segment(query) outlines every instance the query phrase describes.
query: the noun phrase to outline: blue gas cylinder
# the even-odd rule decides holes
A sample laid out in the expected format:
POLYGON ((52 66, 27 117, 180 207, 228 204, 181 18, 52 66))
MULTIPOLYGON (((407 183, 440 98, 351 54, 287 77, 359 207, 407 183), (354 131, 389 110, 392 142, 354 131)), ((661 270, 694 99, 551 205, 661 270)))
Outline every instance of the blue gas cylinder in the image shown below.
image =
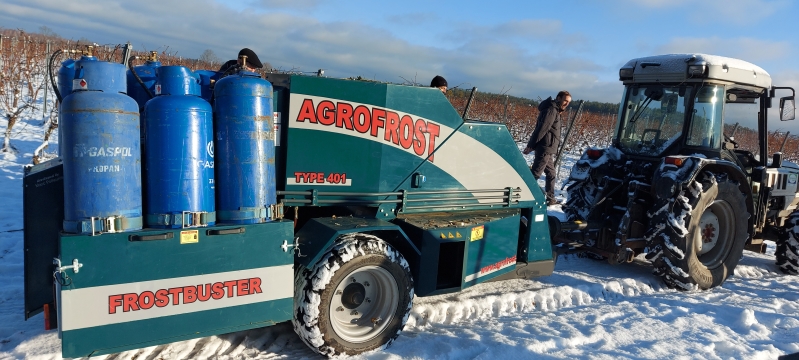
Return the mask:
MULTIPOLYGON (((75 60, 70 58, 62 62, 57 74, 57 89, 59 94, 62 99, 68 96, 72 91, 72 85, 75 75, 75 60)), ((59 155, 63 155, 64 151, 62 150, 63 138, 63 129, 59 129, 58 133, 59 155)), ((60 110, 60 103, 59 106, 59 124, 63 123, 60 110)))
POLYGON ((200 96, 207 101, 211 102, 212 97, 213 93, 213 86, 217 80, 219 80, 221 73, 215 71, 209 70, 198 70, 194 72, 196 73, 200 80, 199 82, 200 88, 200 96))
POLYGON ((156 69, 160 67, 161 63, 158 61, 147 60, 144 64, 132 67, 132 70, 127 70, 127 94, 137 102, 140 110, 143 110, 146 103, 150 98, 150 96, 145 89, 145 86, 153 95, 155 93, 156 77, 156 69), (143 82, 144 86, 139 82, 133 74, 132 71, 136 71, 135 72, 143 82))
POLYGON ((148 134, 145 145, 146 171, 145 185, 146 201, 145 223, 148 227, 169 228, 208 226, 216 223, 215 204, 213 122, 213 114, 210 104, 194 93, 199 88, 197 78, 188 68, 180 66, 163 66, 157 69, 159 94, 145 105, 145 118, 148 134))
POLYGON ((247 224, 265 222, 271 218, 272 205, 276 204, 274 158, 275 154, 272 103, 272 85, 252 72, 241 72, 223 78, 216 82, 214 89, 215 141, 216 148, 217 218, 220 223, 247 224))
POLYGON ((68 59, 63 61, 58 71, 57 78, 57 85, 59 93, 62 99, 69 95, 72 91, 72 83, 75 77, 75 65, 76 61, 73 59, 68 59))
POLYGON ((61 107, 63 139, 63 166, 64 170, 65 202, 63 229, 67 233, 90 234, 137 230, 142 228, 141 170, 139 130, 139 115, 137 103, 126 95, 125 67, 121 64, 100 61, 92 57, 84 57, 75 63, 75 77, 72 88, 72 93, 64 98, 61 107))

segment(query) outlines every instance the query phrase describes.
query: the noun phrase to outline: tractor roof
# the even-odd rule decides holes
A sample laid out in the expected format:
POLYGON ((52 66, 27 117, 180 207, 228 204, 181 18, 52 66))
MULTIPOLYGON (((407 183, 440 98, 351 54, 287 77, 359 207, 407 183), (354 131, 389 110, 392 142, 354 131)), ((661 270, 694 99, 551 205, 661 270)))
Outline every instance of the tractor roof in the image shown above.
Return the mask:
POLYGON ((733 58, 703 54, 668 54, 636 58, 628 61, 620 70, 620 80, 627 82, 670 82, 703 81, 710 79, 718 80, 767 89, 771 87, 771 77, 765 70, 749 62, 733 58))

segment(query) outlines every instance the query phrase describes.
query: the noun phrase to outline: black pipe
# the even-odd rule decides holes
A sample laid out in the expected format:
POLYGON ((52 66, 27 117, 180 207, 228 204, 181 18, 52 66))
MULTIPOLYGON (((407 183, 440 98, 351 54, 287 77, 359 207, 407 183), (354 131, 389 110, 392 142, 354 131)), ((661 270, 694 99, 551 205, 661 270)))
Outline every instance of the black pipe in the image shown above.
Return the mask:
POLYGON ((138 82, 148 95, 150 99, 154 98, 154 96, 147 86, 145 85, 143 81, 136 72, 134 68, 133 69, 133 64, 132 60, 138 59, 138 56, 131 56, 128 60, 128 66, 130 70, 138 82))
POLYGON ((52 70, 54 64, 54 60, 64 51, 60 50, 56 50, 51 56, 48 63, 48 72, 52 86, 53 86, 54 92, 59 103, 62 102, 62 97, 56 83, 52 70))

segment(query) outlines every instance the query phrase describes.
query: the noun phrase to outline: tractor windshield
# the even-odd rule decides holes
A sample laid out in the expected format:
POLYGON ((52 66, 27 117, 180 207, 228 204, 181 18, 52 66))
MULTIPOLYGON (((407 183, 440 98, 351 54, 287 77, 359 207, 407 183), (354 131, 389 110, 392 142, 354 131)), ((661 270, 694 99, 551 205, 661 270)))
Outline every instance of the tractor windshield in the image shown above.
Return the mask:
POLYGON ((681 94, 679 86, 670 87, 661 85, 632 85, 625 88, 625 99, 621 107, 619 126, 617 132, 620 149, 628 154, 651 156, 659 156, 671 145, 679 140, 682 133, 685 116, 685 99, 690 97, 691 87, 683 87, 681 94))

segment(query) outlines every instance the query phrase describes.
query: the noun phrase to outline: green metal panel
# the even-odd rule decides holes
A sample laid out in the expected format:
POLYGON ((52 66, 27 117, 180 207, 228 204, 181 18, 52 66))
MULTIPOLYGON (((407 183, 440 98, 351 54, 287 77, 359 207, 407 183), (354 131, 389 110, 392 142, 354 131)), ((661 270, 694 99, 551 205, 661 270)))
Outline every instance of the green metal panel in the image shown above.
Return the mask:
POLYGON ((62 334, 62 358, 72 358, 94 356, 114 353, 168 343, 274 325, 292 319, 293 297, 273 301, 174 316, 163 317, 147 320, 68 331, 62 334))
POLYGON ((293 302, 293 269, 294 253, 289 245, 293 243, 293 221, 277 221, 261 224, 185 229, 146 230, 137 232, 106 234, 96 236, 62 235, 60 239, 62 265, 71 265, 74 259, 82 265, 77 273, 70 269, 63 271, 59 293, 59 326, 62 331, 62 352, 64 357, 95 355, 274 324, 291 318, 293 302), (157 303, 158 296, 164 296, 165 302, 157 303))

